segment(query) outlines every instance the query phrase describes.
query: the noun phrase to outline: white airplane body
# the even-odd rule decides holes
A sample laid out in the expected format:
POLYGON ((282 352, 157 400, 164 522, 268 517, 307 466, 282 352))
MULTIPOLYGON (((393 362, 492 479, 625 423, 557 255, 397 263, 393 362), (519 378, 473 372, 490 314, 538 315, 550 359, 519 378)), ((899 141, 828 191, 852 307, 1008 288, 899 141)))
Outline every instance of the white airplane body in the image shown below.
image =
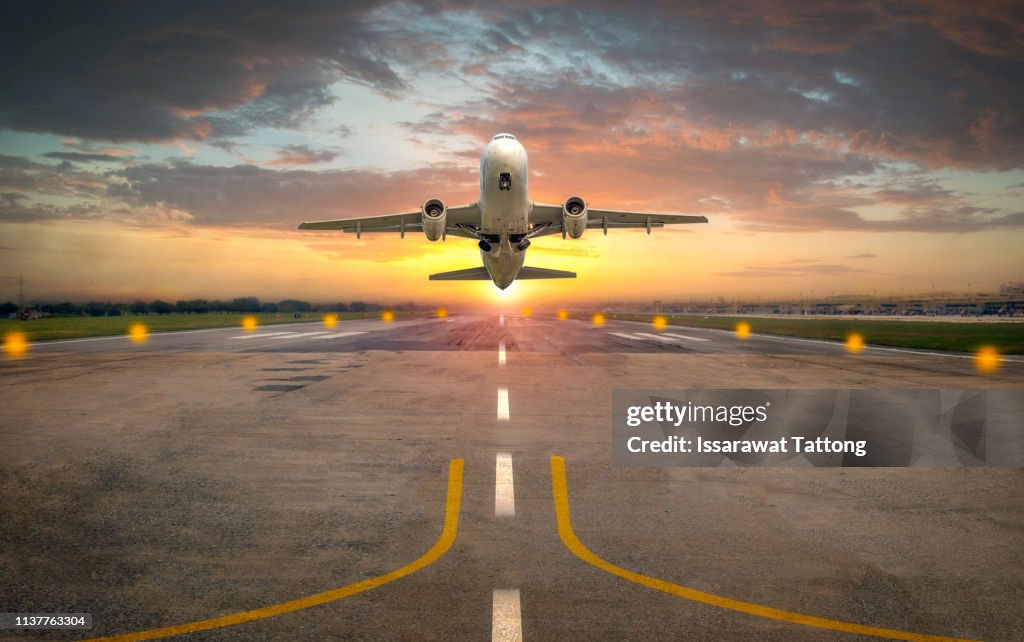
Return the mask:
POLYGON ((582 198, 574 195, 561 204, 534 203, 528 195, 528 167, 526 151, 513 135, 501 133, 495 136, 484 149, 480 164, 480 197, 476 203, 448 208, 437 198, 427 200, 419 210, 388 215, 302 223, 298 229, 313 230, 341 230, 355 233, 358 239, 364 232, 398 232, 403 238, 406 231, 422 231, 431 242, 452 235, 477 239, 483 266, 431 275, 430 280, 490 280, 504 290, 516 279, 576 278, 573 272, 524 266, 525 254, 532 238, 559 232, 565 237, 579 238, 586 229, 602 228, 605 235, 609 228, 646 228, 648 235, 652 228, 670 224, 707 223, 706 217, 678 214, 589 209, 582 198))

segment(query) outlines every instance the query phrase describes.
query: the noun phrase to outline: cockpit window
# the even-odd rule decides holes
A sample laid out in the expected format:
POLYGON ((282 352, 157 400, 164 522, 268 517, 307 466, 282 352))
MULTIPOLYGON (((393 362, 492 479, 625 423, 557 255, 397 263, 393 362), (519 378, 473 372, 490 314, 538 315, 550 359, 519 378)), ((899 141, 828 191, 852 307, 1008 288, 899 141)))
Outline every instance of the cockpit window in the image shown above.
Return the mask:
POLYGON ((500 134, 495 135, 492 140, 507 139, 512 140, 516 140, 515 136, 508 134, 504 133, 500 133, 500 134))
POLYGON ((499 191, 507 190, 511 190, 511 178, 510 173, 499 173, 499 191))

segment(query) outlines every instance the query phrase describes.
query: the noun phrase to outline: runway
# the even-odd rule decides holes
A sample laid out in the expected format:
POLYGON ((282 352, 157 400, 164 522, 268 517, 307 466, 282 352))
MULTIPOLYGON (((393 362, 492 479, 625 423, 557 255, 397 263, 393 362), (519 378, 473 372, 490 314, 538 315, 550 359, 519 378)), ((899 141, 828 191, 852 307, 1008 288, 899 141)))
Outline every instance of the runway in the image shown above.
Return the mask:
POLYGON ((853 632, 760 614, 637 583, 588 561, 567 543, 560 510, 570 511, 573 535, 606 564, 696 592, 792 614, 910 634, 993 640, 1024 638, 1024 566, 1024 475, 1019 469, 742 469, 625 468, 611 464, 611 394, 615 388, 1024 388, 1024 362, 1007 359, 997 373, 978 374, 969 356, 870 348, 852 355, 839 344, 676 327, 658 333, 647 324, 610 320, 599 328, 586 321, 494 314, 430 318, 343 321, 333 328, 312 324, 154 334, 141 346, 121 337, 36 343, 23 360, 0 362, 0 400, 3 416, 0 612, 92 612, 90 631, 0 631, 0 639, 88 639, 222 618, 225 624, 177 638, 193 640, 449 639, 596 640, 825 640, 862 638, 853 632), (267 608, 315 596, 341 596, 292 610, 267 608), (408 573, 376 585, 377 580, 433 554, 441 554, 408 573), (453 461, 460 461, 456 523, 452 526, 453 461), (557 458, 564 462, 565 495, 559 500, 557 458), (362 582, 373 587, 353 593, 329 593, 362 582))

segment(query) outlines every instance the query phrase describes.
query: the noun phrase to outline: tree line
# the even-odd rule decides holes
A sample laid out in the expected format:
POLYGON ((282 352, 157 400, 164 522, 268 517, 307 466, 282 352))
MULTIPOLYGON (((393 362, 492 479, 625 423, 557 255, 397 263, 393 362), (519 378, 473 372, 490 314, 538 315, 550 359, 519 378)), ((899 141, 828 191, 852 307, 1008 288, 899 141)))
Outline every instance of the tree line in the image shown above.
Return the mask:
MULTIPOLYGON (((188 314, 231 313, 281 313, 330 312, 377 312, 387 308, 403 311, 423 308, 412 302, 393 306, 387 306, 374 302, 356 301, 327 304, 320 304, 294 299, 287 299, 276 302, 262 301, 256 297, 241 297, 226 301, 201 299, 181 300, 174 303, 157 299, 149 302, 138 300, 130 303, 112 302, 90 302, 79 304, 70 302, 33 304, 30 308, 49 315, 58 316, 109 316, 183 313, 188 314)), ((18 306, 11 302, 0 303, 0 318, 5 318, 18 311, 18 306)))

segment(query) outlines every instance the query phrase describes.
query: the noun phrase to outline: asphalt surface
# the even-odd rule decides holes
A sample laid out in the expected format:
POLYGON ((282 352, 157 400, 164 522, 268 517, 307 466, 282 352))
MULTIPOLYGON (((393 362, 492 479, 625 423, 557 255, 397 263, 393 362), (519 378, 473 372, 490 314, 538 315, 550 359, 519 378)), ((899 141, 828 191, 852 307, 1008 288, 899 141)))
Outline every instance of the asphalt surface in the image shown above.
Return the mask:
POLYGON ((610 463, 611 392, 617 388, 1024 388, 1024 362, 1007 360, 995 374, 978 374, 969 356, 875 349, 849 355, 842 345, 673 327, 659 333, 644 324, 610 320, 601 328, 582 321, 493 315, 395 321, 342 321, 335 329, 313 324, 155 334, 142 346, 120 337, 37 343, 23 359, 0 361, 0 561, 0 612, 92 612, 91 631, 0 631, 0 639, 79 639, 177 625, 282 603, 389 573, 425 555, 443 532, 450 460, 465 461, 457 535, 450 549, 423 568, 376 588, 310 608, 182 636, 188 640, 497 639, 520 631, 524 640, 854 640, 863 636, 730 610, 635 584, 583 560, 560 540, 552 491, 551 456, 565 457, 572 526, 585 547, 614 565, 698 591, 820 618, 924 634, 993 640, 1024 639, 1024 471, 1013 469, 624 468, 610 463), (515 593, 520 607, 496 625, 495 602, 515 593), (496 479, 496 461, 510 461, 514 481, 496 479))

